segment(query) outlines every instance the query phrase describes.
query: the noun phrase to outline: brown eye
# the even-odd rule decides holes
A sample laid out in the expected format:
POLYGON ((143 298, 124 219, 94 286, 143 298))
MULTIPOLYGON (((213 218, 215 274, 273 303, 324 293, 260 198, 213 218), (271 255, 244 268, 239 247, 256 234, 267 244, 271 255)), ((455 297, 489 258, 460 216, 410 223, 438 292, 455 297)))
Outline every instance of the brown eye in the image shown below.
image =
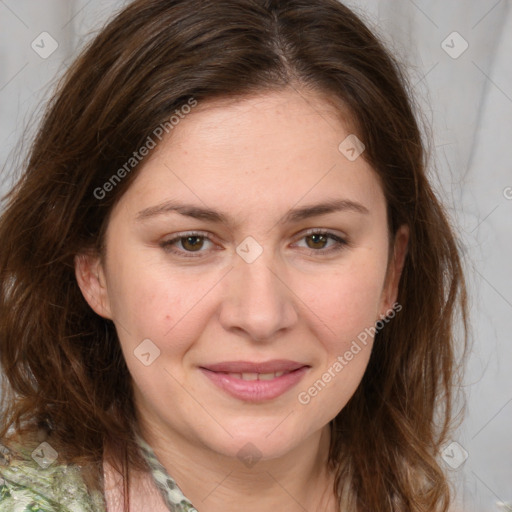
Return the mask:
POLYGON ((179 239, 181 242, 182 246, 185 250, 196 251, 202 248, 204 242, 203 237, 197 236, 189 236, 187 237, 183 237, 179 239))
POLYGON ((300 240, 306 240, 306 248, 311 255, 327 255, 342 250, 345 246, 349 245, 347 241, 334 233, 318 230, 316 231, 311 231, 303 236, 300 240), (329 244, 329 241, 333 241, 334 242, 329 244))
POLYGON ((308 244, 308 248, 309 247, 313 249, 324 249, 329 237, 327 237, 323 234, 319 234, 315 233, 306 237, 307 240, 311 240, 313 243, 312 245, 308 244))
POLYGON ((185 233, 172 239, 161 242, 160 245, 165 251, 185 257, 194 257, 204 255, 203 253, 209 252, 207 250, 203 250, 206 242, 212 243, 208 236, 201 233, 185 233))

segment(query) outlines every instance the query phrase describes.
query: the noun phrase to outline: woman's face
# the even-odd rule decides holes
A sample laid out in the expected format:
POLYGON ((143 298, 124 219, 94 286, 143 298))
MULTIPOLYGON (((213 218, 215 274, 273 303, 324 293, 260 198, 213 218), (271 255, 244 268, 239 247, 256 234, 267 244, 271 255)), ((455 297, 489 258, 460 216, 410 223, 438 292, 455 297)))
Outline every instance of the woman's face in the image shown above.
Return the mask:
POLYGON ((343 408, 361 381, 372 349, 371 327, 393 306, 408 234, 402 228, 388 268, 388 235, 385 198, 375 173, 362 157, 356 158, 358 149, 349 138, 339 150, 340 145, 351 133, 332 108, 318 97, 287 90, 238 101, 199 104, 146 159, 136 179, 114 209, 106 233, 106 260, 77 260, 77 278, 86 298, 98 314, 113 319, 134 385, 136 405, 141 421, 163 434, 233 458, 248 443, 265 459, 285 454, 325 427, 343 408))

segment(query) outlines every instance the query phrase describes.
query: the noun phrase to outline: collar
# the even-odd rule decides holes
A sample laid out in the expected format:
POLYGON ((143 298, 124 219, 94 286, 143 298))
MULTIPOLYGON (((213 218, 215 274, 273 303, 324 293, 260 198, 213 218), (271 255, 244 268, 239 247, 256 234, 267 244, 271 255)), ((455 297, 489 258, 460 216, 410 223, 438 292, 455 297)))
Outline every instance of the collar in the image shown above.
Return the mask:
POLYGON ((159 461, 150 445, 139 435, 135 434, 136 440, 147 463, 151 470, 154 482, 160 491, 170 512, 197 512, 193 505, 184 495, 174 480, 168 474, 165 468, 159 461))

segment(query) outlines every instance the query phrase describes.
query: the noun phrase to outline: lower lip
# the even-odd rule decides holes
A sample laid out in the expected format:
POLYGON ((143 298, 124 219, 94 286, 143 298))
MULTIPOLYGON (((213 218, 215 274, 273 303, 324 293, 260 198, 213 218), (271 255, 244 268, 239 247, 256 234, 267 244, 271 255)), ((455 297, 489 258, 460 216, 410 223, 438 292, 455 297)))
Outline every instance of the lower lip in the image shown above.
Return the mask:
POLYGON ((304 367, 267 381, 259 380, 246 381, 224 373, 210 371, 204 368, 200 368, 203 373, 217 386, 232 396, 241 400, 251 402, 260 402, 274 399, 282 395, 296 385, 303 377, 310 367, 304 367))

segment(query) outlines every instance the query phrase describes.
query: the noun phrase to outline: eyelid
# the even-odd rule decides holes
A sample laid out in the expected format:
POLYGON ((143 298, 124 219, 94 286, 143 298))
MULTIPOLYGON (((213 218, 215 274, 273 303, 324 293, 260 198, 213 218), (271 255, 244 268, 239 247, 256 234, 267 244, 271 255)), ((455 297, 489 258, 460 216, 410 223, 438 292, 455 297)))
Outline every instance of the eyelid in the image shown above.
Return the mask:
POLYGON ((342 239, 346 242, 347 237, 348 236, 343 233, 327 228, 310 228, 300 233, 300 238, 310 235, 315 234, 324 234, 333 236, 342 239))

